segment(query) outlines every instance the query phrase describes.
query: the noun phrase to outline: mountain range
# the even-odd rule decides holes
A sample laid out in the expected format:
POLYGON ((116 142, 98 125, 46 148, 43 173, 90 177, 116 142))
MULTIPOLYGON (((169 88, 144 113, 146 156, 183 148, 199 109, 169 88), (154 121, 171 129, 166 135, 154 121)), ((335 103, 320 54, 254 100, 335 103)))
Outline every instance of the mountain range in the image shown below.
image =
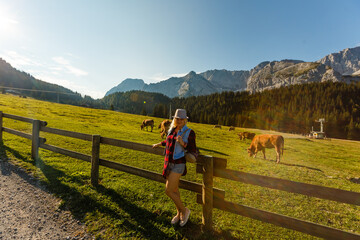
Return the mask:
MULTIPOLYGON (((185 97, 205 95, 227 91, 237 92, 242 91, 256 92, 290 85, 314 82, 323 82, 328 81, 349 83, 355 81, 360 81, 360 47, 345 49, 337 53, 330 54, 315 62, 306 62, 299 60, 294 60, 268 61, 262 62, 250 70, 229 71, 224 69, 220 70, 210 70, 200 73, 196 73, 193 71, 182 77, 172 77, 157 83, 146 84, 142 79, 126 79, 119 84, 108 91, 105 96, 118 92, 126 92, 134 90, 139 90, 147 92, 160 93, 170 98, 179 97, 185 97)), ((82 98, 80 94, 58 85, 45 82, 35 78, 27 73, 14 68, 4 60, 0 58, 0 87, 5 91, 6 87, 16 88, 31 89, 26 91, 21 91, 21 94, 45 100, 55 101, 72 104, 88 105, 89 96, 82 98), (59 94, 53 94, 59 92, 61 95, 59 99, 59 94)))
POLYGON ((254 92, 296 84, 330 81, 335 82, 343 82, 360 81, 360 47, 345 49, 337 53, 330 54, 315 62, 306 62, 299 60, 266 61, 259 64, 250 70, 231 71, 227 70, 211 70, 198 74, 193 71, 182 77, 172 77, 157 83, 146 84, 142 79, 126 79, 119 84, 108 91, 105 96, 117 92, 124 92, 134 90, 138 90, 161 93, 171 98, 176 97, 184 97, 204 95, 226 91, 245 91, 254 92))

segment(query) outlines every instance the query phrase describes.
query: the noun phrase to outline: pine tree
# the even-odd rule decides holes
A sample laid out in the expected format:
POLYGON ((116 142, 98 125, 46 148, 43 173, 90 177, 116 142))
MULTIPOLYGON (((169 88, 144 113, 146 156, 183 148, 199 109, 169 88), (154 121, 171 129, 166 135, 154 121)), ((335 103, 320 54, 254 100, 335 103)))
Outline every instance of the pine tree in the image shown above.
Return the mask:
POLYGON ((355 125, 353 119, 353 118, 352 116, 349 124, 347 127, 348 131, 347 136, 348 139, 355 139, 356 134, 356 130, 355 125))

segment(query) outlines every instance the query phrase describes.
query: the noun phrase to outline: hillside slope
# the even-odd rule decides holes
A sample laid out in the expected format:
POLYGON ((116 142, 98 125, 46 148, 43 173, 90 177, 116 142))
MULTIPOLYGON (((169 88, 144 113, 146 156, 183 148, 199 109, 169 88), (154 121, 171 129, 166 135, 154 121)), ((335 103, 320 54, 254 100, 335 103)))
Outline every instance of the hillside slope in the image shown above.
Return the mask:
POLYGON ((57 101, 58 97, 57 92, 61 93, 60 102, 67 103, 76 104, 80 102, 82 98, 81 95, 59 85, 49 83, 35 78, 29 74, 25 72, 20 71, 14 68, 8 63, 4 60, 0 58, 0 87, 9 87, 26 89, 33 90, 43 90, 41 91, 28 91, 16 90, 23 95, 45 100, 52 101, 57 101))

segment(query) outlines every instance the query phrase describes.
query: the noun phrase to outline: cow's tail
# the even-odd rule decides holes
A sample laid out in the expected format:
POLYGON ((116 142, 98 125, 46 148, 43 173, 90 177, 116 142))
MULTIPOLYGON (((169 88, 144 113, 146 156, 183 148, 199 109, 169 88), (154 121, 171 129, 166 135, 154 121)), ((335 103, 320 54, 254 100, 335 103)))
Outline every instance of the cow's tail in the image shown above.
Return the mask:
POLYGON ((282 141, 282 152, 281 153, 283 157, 284 147, 284 139, 281 135, 282 141))

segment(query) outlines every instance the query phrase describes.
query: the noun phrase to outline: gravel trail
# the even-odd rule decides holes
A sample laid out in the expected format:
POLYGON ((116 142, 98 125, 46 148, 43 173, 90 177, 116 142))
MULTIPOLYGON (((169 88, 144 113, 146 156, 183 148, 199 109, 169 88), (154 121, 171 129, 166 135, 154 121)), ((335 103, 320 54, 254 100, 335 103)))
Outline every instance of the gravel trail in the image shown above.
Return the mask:
POLYGON ((85 225, 73 218, 70 212, 59 209, 60 200, 45 190, 45 188, 39 184, 39 181, 29 175, 25 172, 9 162, 0 159, 0 240, 15 239, 87 239, 95 239, 85 231, 85 225))

